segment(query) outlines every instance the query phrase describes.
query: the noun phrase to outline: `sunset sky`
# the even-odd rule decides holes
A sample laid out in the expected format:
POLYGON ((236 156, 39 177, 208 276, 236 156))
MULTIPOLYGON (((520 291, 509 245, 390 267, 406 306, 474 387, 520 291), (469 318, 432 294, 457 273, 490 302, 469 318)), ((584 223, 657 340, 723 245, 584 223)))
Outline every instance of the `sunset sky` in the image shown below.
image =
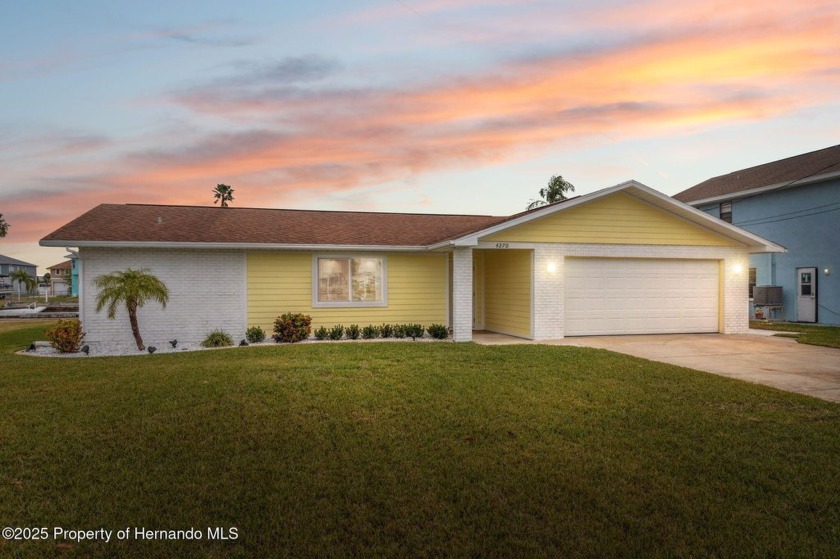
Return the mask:
POLYGON ((36 1, 6 4, 0 53, 0 211, 12 228, 0 244, 0 253, 38 264, 40 274, 63 258, 64 250, 37 247, 38 239, 101 202, 213 205, 212 189, 218 182, 234 186, 235 206, 506 215, 523 210, 552 174, 562 174, 582 195, 632 178, 670 195, 715 175, 840 143, 840 4, 837 0, 759 1, 576 1, 411 0, 332 2, 221 1, 179 2, 36 1))

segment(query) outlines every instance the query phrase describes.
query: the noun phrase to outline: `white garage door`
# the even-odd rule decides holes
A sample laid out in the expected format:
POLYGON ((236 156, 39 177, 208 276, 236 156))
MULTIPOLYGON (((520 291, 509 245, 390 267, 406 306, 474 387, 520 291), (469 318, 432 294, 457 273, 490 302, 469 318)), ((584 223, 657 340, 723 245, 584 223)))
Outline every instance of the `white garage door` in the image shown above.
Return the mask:
POLYGON ((619 259, 599 258, 565 258, 565 336, 671 333, 695 333, 718 332, 719 265, 717 261, 703 260, 619 259))

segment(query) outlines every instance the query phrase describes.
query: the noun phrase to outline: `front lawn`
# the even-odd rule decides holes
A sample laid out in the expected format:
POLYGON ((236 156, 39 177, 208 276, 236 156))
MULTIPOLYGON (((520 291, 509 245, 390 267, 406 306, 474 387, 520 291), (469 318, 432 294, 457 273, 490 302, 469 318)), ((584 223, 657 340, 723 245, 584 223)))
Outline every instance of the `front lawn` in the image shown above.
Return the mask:
POLYGON ((80 529, 202 530, 201 541, 130 540, 92 543, 0 541, 0 556, 25 557, 200 557, 427 556, 513 557, 716 556, 837 557, 840 543, 840 405, 691 370, 595 349, 530 345, 485 347, 471 344, 372 343, 312 344, 110 358, 51 359, 11 355, 34 339, 43 339, 40 326, 0 333, 0 526, 80 529), (236 528, 237 539, 209 541, 206 528, 236 528))
POLYGON ((800 343, 837 348, 840 349, 840 327, 810 325, 806 324, 790 323, 771 323, 759 321, 750 321, 750 328, 800 333, 795 335, 778 334, 779 336, 795 338, 800 343))

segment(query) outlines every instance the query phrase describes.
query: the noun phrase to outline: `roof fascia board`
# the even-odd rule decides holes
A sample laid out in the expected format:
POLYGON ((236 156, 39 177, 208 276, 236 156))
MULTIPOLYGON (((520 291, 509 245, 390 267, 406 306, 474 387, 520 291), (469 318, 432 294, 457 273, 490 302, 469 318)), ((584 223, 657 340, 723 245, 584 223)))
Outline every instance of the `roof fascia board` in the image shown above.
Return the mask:
POLYGON ((176 249, 205 249, 209 250, 232 249, 267 250, 326 251, 373 251, 380 252, 385 251, 404 252, 427 251, 426 246, 380 245, 289 244, 247 243, 215 243, 193 242, 156 242, 134 241, 104 241, 42 240, 38 244, 47 247, 66 247, 71 246, 79 248, 153 248, 176 249))
POLYGON ((687 202, 690 206, 695 206, 726 201, 735 200, 768 191, 799 187, 836 178, 840 178, 840 171, 836 171, 796 181, 785 181, 772 184, 747 190, 702 199, 694 201, 687 202))

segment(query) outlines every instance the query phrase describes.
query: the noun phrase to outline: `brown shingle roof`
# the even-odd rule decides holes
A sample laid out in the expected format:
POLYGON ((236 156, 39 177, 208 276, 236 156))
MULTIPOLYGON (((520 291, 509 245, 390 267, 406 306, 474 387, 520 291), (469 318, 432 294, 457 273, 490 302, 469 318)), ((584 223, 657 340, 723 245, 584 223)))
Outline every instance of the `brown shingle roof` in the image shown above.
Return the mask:
POLYGON ((811 177, 840 171, 840 144, 828 148, 737 171, 709 179, 675 195, 674 198, 685 203, 728 195, 766 186, 791 184, 792 186, 811 177))
POLYGON ((510 218, 478 215, 448 215, 321 211, 220 207, 101 204, 44 237, 41 241, 66 241, 69 246, 79 242, 156 242, 179 243, 223 243, 378 246, 427 246, 485 228, 510 218))
POLYGON ((72 263, 69 259, 58 264, 51 266, 48 267, 48 270, 56 270, 71 269, 72 267, 72 263))

